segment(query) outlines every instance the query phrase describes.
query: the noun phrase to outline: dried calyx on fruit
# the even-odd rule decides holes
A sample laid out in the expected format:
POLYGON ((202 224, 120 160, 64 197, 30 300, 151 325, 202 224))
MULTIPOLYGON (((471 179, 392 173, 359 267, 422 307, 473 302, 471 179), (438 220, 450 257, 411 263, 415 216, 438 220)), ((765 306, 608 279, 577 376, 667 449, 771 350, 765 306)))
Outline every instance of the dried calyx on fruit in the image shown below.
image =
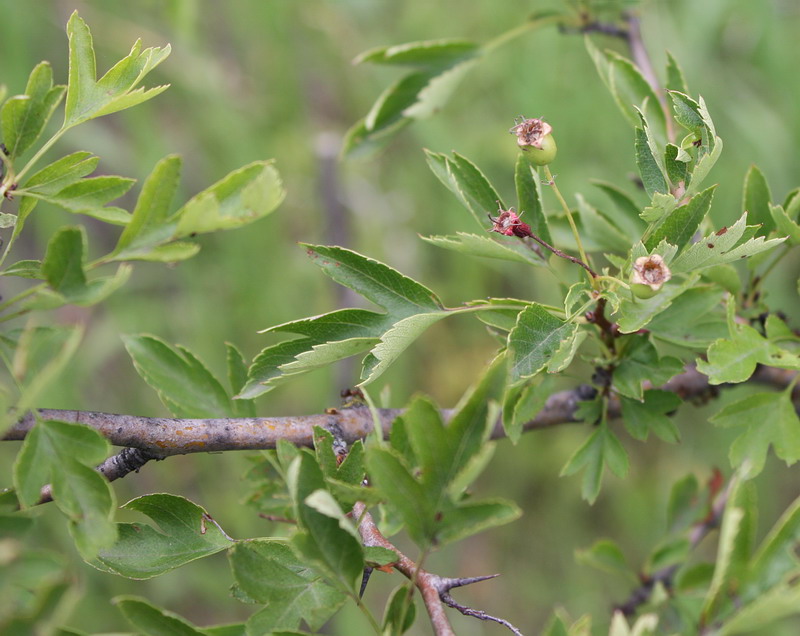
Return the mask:
POLYGON ((487 214, 494 225, 488 231, 495 232, 508 236, 527 237, 533 236, 529 225, 520 220, 521 213, 517 214, 512 207, 505 211, 499 206, 497 217, 492 217, 491 214, 487 214))
POLYGON ((527 119, 523 116, 515 120, 515 125, 508 131, 516 136, 518 145, 526 158, 532 165, 543 166, 552 162, 556 156, 557 148, 555 141, 552 135, 552 126, 543 120, 535 118, 527 119))
POLYGON ((638 258, 634 263, 631 275, 631 288, 634 294, 640 298, 649 298, 654 296, 671 277, 671 273, 660 254, 651 254, 653 255, 638 258))

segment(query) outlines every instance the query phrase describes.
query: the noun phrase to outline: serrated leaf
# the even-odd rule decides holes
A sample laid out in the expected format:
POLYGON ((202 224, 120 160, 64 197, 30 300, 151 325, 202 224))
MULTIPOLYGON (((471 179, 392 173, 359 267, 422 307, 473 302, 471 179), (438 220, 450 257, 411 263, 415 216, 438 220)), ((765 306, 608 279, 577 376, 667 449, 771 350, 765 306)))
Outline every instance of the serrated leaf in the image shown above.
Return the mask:
POLYGON ((715 185, 694 196, 688 203, 675 209, 659 223, 644 244, 651 251, 660 241, 665 240, 671 244, 675 245, 680 249, 687 245, 697 230, 710 209, 716 187, 715 185))
POLYGON ((700 191, 700 187, 720 156, 723 148, 722 140, 718 137, 714 137, 714 149, 710 152, 701 156, 691 172, 691 179, 689 186, 684 194, 684 197, 693 197, 700 191))
POLYGON ((65 86, 52 86, 52 70, 48 62, 41 62, 31 72, 24 95, 14 96, 4 103, 0 112, 4 144, 10 158, 13 159, 21 155, 36 141, 63 97, 65 90, 65 86))
POLYGON ((87 559, 94 558, 98 550, 112 544, 117 536, 113 522, 114 498, 108 483, 93 467, 105 459, 109 446, 106 440, 98 432, 83 425, 53 421, 39 421, 27 437, 14 465, 14 481, 17 495, 22 506, 33 506, 39 501, 41 488, 48 483, 52 484, 53 499, 58 507, 70 520, 70 529, 80 553, 87 559))
POLYGON ((518 202, 518 209, 520 214, 525 213, 525 222, 529 224, 533 233, 546 242, 552 245, 552 240, 542 202, 541 181, 538 173, 520 152, 515 167, 515 183, 518 202))
POLYGON ((739 242, 746 230, 747 215, 743 214, 731 227, 723 227, 690 246, 669 265, 672 273, 689 272, 735 260, 736 256, 732 259, 727 255, 739 242))
POLYGON ((668 356, 660 357, 647 336, 631 336, 626 339, 626 344, 620 355, 620 359, 615 369, 613 378, 614 386, 620 394, 633 399, 640 400, 644 397, 642 383, 648 381, 654 386, 660 386, 684 370, 683 364, 679 359, 668 356))
POLYGON ((655 224, 662 220, 676 208, 678 201, 670 194, 660 193, 656 192, 653 196, 649 205, 639 215, 643 220, 649 224, 655 224))
POLYGON ((648 140, 648 133, 646 128, 636 127, 635 132, 635 145, 634 143, 636 162, 637 166, 643 185, 649 197, 653 197, 656 192, 663 193, 669 193, 669 188, 664 173, 650 147, 648 140))
POLYGON ((491 238, 487 236, 459 232, 455 235, 420 237, 425 241, 442 248, 473 256, 498 259, 537 265, 542 265, 546 262, 529 248, 519 242, 518 238, 506 237, 491 238))
POLYGON ((177 225, 172 238, 181 238, 192 235, 242 227, 262 218, 275 210, 285 198, 285 192, 281 179, 271 160, 253 162, 230 173, 213 185, 194 196, 172 216, 170 220, 177 220, 177 225))
POLYGON ((653 297, 649 299, 636 299, 632 300, 624 299, 620 304, 620 309, 612 315, 617 322, 621 333, 633 333, 644 327, 652 320, 668 308, 677 297, 693 287, 699 278, 699 274, 694 274, 678 285, 666 285, 653 297))
POLYGON ((427 288, 384 264, 344 248, 303 244, 312 260, 328 275, 337 282, 352 289, 396 316, 405 317, 416 313, 441 310, 442 306, 437 297, 427 288))
POLYGON ((532 377, 541 371, 561 346, 561 342, 572 337, 577 330, 577 324, 564 322, 553 316, 540 305, 533 303, 519 313, 514 329, 509 333, 508 344, 510 355, 510 381, 514 383, 532 377))
POLYGON ((750 220, 761 225, 758 235, 765 236, 776 227, 770 212, 770 204, 772 199, 768 184, 762 172, 755 165, 751 165, 745 177, 742 206, 744 212, 748 212, 750 220))
POLYGON ((125 577, 135 579, 146 579, 163 574, 192 561, 211 555, 231 547, 231 541, 211 518, 203 508, 182 497, 168 494, 152 494, 133 499, 121 508, 142 513, 158 524, 159 530, 151 525, 140 523, 118 523, 119 538, 112 548, 101 551, 93 565, 99 569, 113 572, 125 577))
POLYGON ((669 143, 665 147, 664 164, 668 178, 671 183, 676 185, 682 182, 685 182, 689 173, 687 162, 691 159, 684 150, 673 144, 669 143))
POLYGON ((453 192, 461 203, 468 209, 479 226, 486 227, 485 217, 489 212, 497 209, 498 202, 503 205, 499 195, 485 176, 475 165, 463 156, 453 153, 453 158, 426 150, 426 156, 429 167, 444 185, 453 192))
POLYGON ((75 10, 71 16, 67 25, 69 40, 69 80, 66 99, 64 128, 68 128, 87 120, 124 109, 147 100, 165 90, 166 86, 157 87, 146 91, 142 88, 134 91, 145 75, 163 61, 170 53, 170 45, 163 48, 152 47, 141 51, 141 39, 135 43, 129 55, 121 60, 100 79, 96 81, 96 66, 91 34, 88 27, 75 10))
POLYGON ((479 501, 470 501, 449 509, 442 513, 437 525, 437 543, 443 544, 458 541, 479 532, 515 521, 522 515, 522 510, 512 502, 501 500, 491 500, 483 499, 479 501))
POLYGON ((511 441, 516 444, 522 434, 524 425, 533 420, 544 407, 552 391, 552 387, 550 382, 551 376, 545 376, 541 382, 507 390, 504 400, 502 413, 504 430, 511 441))
POLYGON ((24 182, 23 190, 50 195, 56 194, 68 186, 75 183, 94 171, 100 159, 86 151, 78 151, 59 159, 41 169, 24 182))
MULTIPOLYGON (((121 235, 111 256, 116 256, 125 251, 132 252, 141 251, 143 247, 149 247, 158 243, 142 240, 143 236, 151 233, 168 220, 169 207, 177 187, 181 168, 181 158, 172 154, 158 162, 151 173, 144 182, 130 221, 121 235)), ((172 235, 172 227, 168 235, 172 235)))
POLYGON ((723 427, 738 426, 746 427, 746 431, 731 444, 730 459, 733 467, 737 467, 747 460, 752 465, 746 475, 749 479, 762 471, 770 445, 774 448, 776 455, 790 465, 800 459, 800 423, 789 394, 782 393, 758 393, 728 405, 712 417, 710 421, 723 427))
POLYGON ((688 90, 682 69, 677 61, 671 52, 667 51, 667 66, 666 73, 667 77, 666 86, 667 90, 677 91, 688 95, 688 90))
POLYGON ((744 512, 741 508, 734 506, 729 503, 725 510, 722 520, 718 545, 714 572, 703 606, 703 615, 708 616, 724 593, 729 577, 732 559, 737 537, 744 512))
POLYGON ((358 386, 363 386, 374 381, 396 360, 399 355, 431 325, 446 317, 457 313, 452 311, 437 311, 417 314, 403 318, 397 322, 381 336, 380 341, 370 352, 365 359, 362 374, 363 379, 358 386))
POLYGON ((318 491, 324 491, 324 477, 312 454, 302 451, 292 462, 287 473, 287 482, 294 506, 295 516, 302 531, 292 538, 292 547, 304 557, 320 567, 327 577, 345 591, 352 593, 358 589, 364 565, 360 540, 353 535, 354 530, 341 528, 342 517, 331 516, 327 510, 323 513, 308 504, 308 497, 318 491))
POLYGON ((663 440, 672 443, 678 442, 680 438, 679 431, 668 414, 675 411, 683 402, 676 394, 666 391, 651 389, 643 393, 643 402, 625 397, 621 398, 622 417, 626 429, 633 438, 643 441, 647 439, 651 431, 663 440))
MULTIPOLYGON (((247 375, 248 369, 247 364, 240 350, 232 343, 226 342, 226 356, 228 381, 231 389, 231 395, 236 395, 243 389, 247 381, 247 375)), ((250 400, 239 399, 231 401, 236 417, 255 417, 256 413, 254 401, 250 400)))
POLYGON ((605 464, 618 476, 622 477, 627 473, 628 467, 627 454, 616 436, 608 428, 604 421, 575 452, 561 471, 561 475, 571 475, 584 468, 584 474, 582 482, 582 497, 590 503, 594 503, 599 493, 605 464))
POLYGON ((353 64, 369 63, 403 65, 421 67, 434 67, 449 66, 468 57, 475 55, 480 49, 476 44, 468 40, 450 39, 438 39, 434 40, 420 41, 376 48, 363 52, 354 59, 353 64))
POLYGON ((198 629, 179 615, 159 608, 144 599, 131 596, 114 597, 113 602, 129 623, 141 634, 148 636, 160 636, 167 633, 173 636, 203 636, 205 632, 198 629))
POLYGON ((547 364, 547 373, 560 373, 570 365, 576 354, 578 349, 589 334, 585 331, 577 331, 561 343, 560 346, 547 364))
POLYGON ((442 110, 462 80, 476 64, 477 60, 468 59, 431 77, 427 83, 417 94, 415 102, 402 111, 403 116, 415 120, 428 118, 442 110))
POLYGON ((793 221, 782 206, 777 206, 769 204, 769 209, 772 219, 775 225, 776 232, 780 235, 784 235, 788 237, 789 244, 794 245, 800 244, 800 225, 793 221))
POLYGON ((680 346, 706 349, 714 340, 727 336, 728 330, 722 306, 723 291, 706 285, 699 285, 689 289, 674 299, 670 306, 664 309, 649 322, 648 329, 656 338, 680 346))
POLYGON ((286 540, 255 539, 236 543, 229 553, 231 568, 238 587, 255 601, 267 605, 248 621, 248 627, 252 630, 258 627, 258 633, 264 633, 279 629, 296 629, 301 620, 305 620, 313 630, 318 630, 327 619, 340 608, 346 597, 343 593, 326 583, 317 572, 310 568, 294 554, 286 540))
POLYGON ((58 206, 72 213, 83 214, 114 224, 121 225, 128 224, 131 215, 123 209, 110 206, 106 207, 107 203, 124 195, 134 184, 136 180, 115 176, 100 176, 81 179, 72 183, 54 194, 38 193, 32 196, 58 206))
POLYGON ((129 335, 122 338, 138 373, 158 394, 162 401, 176 417, 192 418, 217 417, 231 417, 235 415, 233 406, 230 399, 219 382, 199 360, 185 348, 174 349, 158 338, 147 335, 129 335))

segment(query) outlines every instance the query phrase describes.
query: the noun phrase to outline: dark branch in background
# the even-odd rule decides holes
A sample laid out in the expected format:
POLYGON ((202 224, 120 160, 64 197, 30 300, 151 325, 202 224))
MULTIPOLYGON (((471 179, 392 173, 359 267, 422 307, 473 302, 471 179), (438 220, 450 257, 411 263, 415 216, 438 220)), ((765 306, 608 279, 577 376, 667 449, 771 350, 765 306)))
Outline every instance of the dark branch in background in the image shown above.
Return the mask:
MULTIPOLYGON (((618 605, 613 609, 620 611, 626 616, 631 616, 635 614, 639 606, 647 603, 656 585, 660 583, 669 591, 673 584, 674 575, 683 564, 677 563, 663 568, 643 580, 642 584, 632 592, 625 602, 618 605)), ((730 490, 730 483, 729 488, 715 498, 710 506, 709 514, 702 520, 692 527, 689 538, 691 549, 696 548, 704 538, 719 526, 727 503, 730 490)))
POLYGON ((398 560, 392 566, 414 583, 420 592, 436 636, 456 636, 444 611, 443 603, 458 610, 463 614, 484 620, 496 622, 506 627, 517 636, 522 636, 521 632, 508 621, 462 605, 453 600, 449 593, 453 588, 460 587, 496 577, 496 575, 462 578, 441 577, 418 567, 415 563, 401 552, 380 532, 365 505, 359 502, 354 506, 353 516, 360 520, 358 530, 364 545, 388 548, 398 554, 398 560))

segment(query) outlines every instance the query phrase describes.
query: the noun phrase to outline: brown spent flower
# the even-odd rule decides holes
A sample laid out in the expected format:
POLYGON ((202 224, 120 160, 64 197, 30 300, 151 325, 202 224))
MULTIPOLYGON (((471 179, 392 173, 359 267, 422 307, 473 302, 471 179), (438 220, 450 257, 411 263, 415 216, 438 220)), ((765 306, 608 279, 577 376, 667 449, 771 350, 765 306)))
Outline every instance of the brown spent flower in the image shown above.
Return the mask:
POLYGON ((671 277, 671 272, 660 255, 656 254, 638 258, 634 264, 631 278, 631 282, 635 284, 641 284, 649 286, 654 291, 658 291, 671 277))
POLYGON ((544 138, 552 132, 552 127, 544 120, 535 118, 527 119, 523 116, 515 120, 515 125, 508 131, 517 136, 517 142, 520 147, 532 146, 537 149, 542 149, 542 145, 544 138))
POLYGON ((532 236, 531 227, 520 220, 522 212, 518 215, 512 207, 505 211, 501 207, 498 209, 499 215, 493 218, 489 213, 489 219, 493 222, 493 227, 488 230, 491 232, 497 232, 507 236, 528 237, 532 236))

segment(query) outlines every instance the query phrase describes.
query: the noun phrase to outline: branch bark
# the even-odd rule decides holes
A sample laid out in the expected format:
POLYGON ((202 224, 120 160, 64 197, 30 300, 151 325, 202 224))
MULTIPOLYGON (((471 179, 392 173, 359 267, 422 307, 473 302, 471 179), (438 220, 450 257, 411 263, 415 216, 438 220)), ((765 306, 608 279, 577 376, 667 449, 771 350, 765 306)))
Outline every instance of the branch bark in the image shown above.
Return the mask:
MULTIPOLYGON (((367 407, 358 406, 331 410, 323 414, 287 417, 201 419, 156 418, 83 411, 39 409, 38 418, 86 424, 104 435, 113 445, 138 449, 148 452, 152 459, 162 459, 168 456, 204 452, 273 449, 280 438, 299 446, 313 447, 313 430, 315 426, 338 431, 337 435, 348 444, 368 436, 373 429, 372 415, 367 407)), ((525 432, 578 422, 575 415, 579 402, 594 398, 595 389, 587 384, 552 394, 539 414, 524 425, 525 432)), ((683 401, 712 399, 720 388, 708 383, 708 379, 691 366, 660 388, 676 393, 683 401)), ((760 366, 750 380, 785 389, 795 376, 795 372, 760 366)), ((37 417, 28 412, 1 438, 6 441, 23 440, 34 425, 37 417)), ((402 409, 378 409, 383 434, 388 437, 393 421, 403 413, 402 409)), ((619 417, 621 413, 619 400, 612 395, 609 402, 609 417, 619 417)), ((499 419, 492 434, 494 440, 506 436, 499 419)), ((793 394, 795 401, 800 400, 800 388, 795 387, 793 394)), ((441 412, 446 419, 452 416, 452 409, 445 409, 441 412)))

